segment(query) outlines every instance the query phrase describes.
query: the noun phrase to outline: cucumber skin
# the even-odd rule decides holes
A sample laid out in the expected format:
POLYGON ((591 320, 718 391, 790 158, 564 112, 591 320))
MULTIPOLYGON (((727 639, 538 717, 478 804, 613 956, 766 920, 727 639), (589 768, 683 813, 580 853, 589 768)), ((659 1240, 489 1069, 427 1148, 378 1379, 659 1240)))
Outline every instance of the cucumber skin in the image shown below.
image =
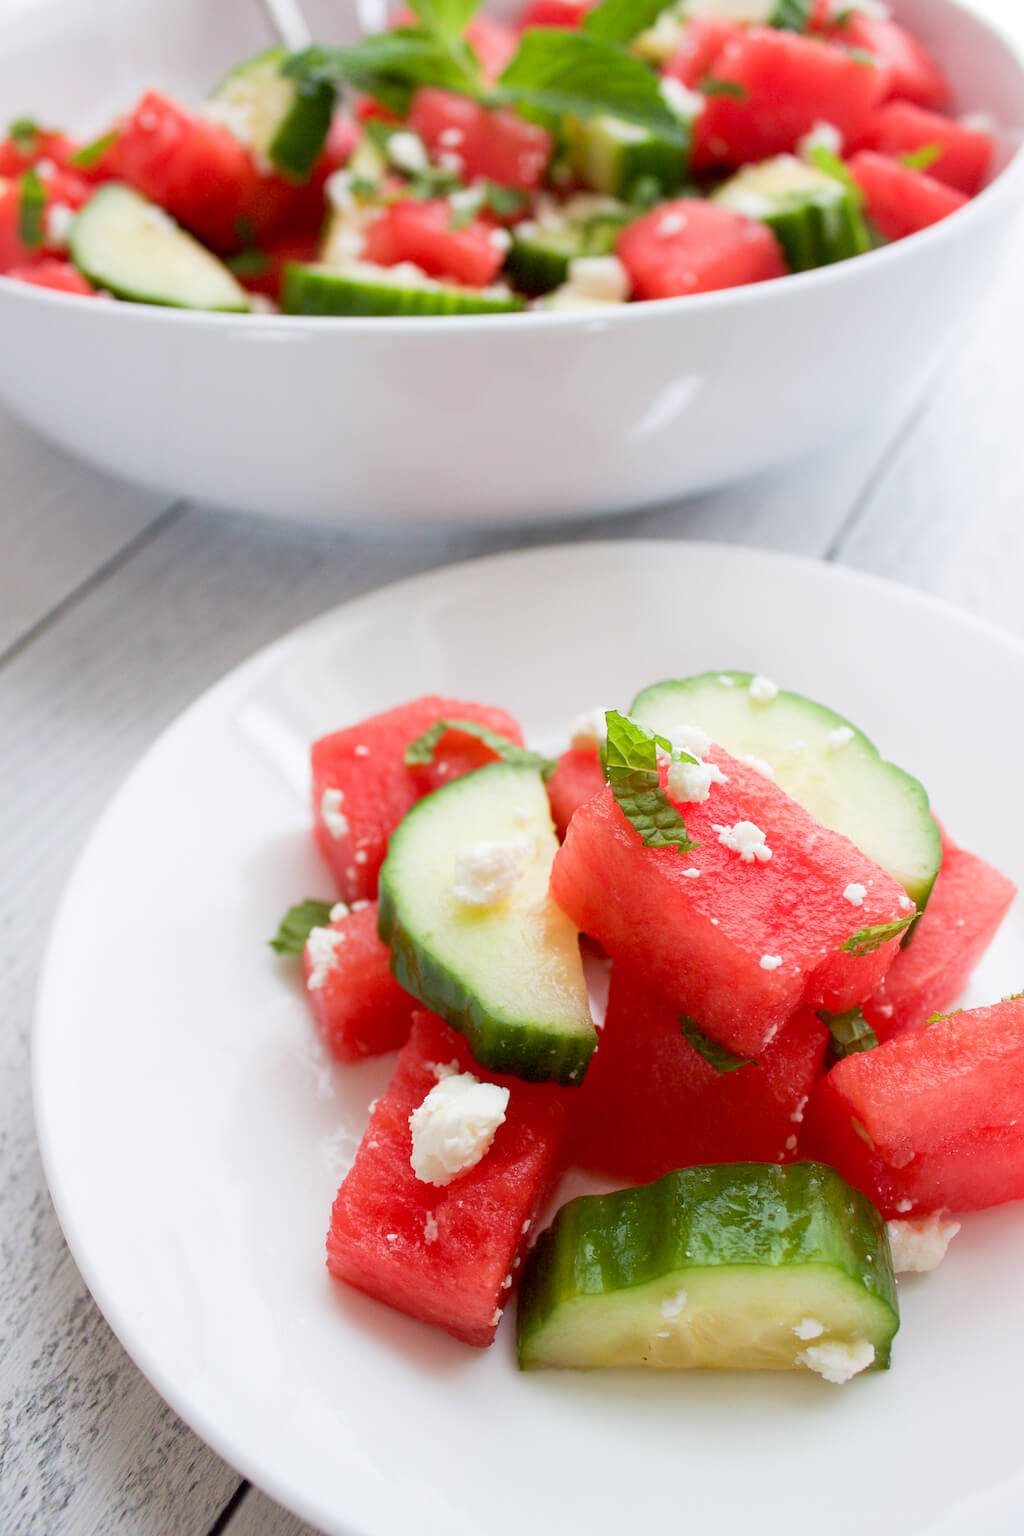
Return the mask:
POLYGON ((606 1195, 580 1197, 561 1207, 552 1225, 541 1234, 526 1263, 520 1288, 517 1318, 517 1349, 520 1368, 531 1369, 531 1342, 561 1305, 574 1299, 632 1289, 690 1269, 757 1265, 779 1267, 806 1264, 836 1268, 860 1285, 893 1314, 894 1326, 888 1340, 877 1344, 873 1370, 889 1369, 892 1338, 899 1327, 899 1306, 884 1219, 873 1204, 824 1163, 805 1162, 782 1166, 752 1163, 695 1167, 671 1173, 651 1184, 606 1195), (844 1212, 846 1242, 837 1241, 833 1222, 814 1219, 813 1207, 844 1212), (736 1186, 745 1182, 760 1202, 756 1227, 736 1195, 736 1186))
POLYGON ((773 231, 781 245, 791 272, 800 272, 835 263, 866 253, 871 249, 870 236, 862 215, 852 194, 848 192, 831 206, 810 202, 804 206, 762 217, 760 221, 773 231))
POLYGON ((284 178, 294 184, 303 185, 308 182, 329 136, 336 102, 336 88, 327 81, 304 81, 297 81, 296 105, 282 124, 268 148, 269 159, 284 178))
POLYGON ((601 138, 601 121, 599 117, 577 124, 574 131, 570 159, 576 173, 585 184, 596 192, 630 201, 634 189, 642 180, 651 179, 657 182, 663 197, 670 197, 680 190, 689 179, 691 148, 683 149, 651 134, 644 140, 633 143, 605 145, 601 138))
POLYGON ((601 256, 614 254, 618 235, 629 222, 628 217, 618 221, 610 219, 598 222, 593 232, 582 231, 576 249, 560 249, 556 240, 545 241, 542 235, 517 239, 515 235, 504 266, 505 275, 518 291, 533 296, 544 295, 563 285, 569 278, 571 261, 577 256, 601 256))
POLYGON ((515 295, 505 299, 477 298, 468 292, 381 286, 378 294, 373 294, 371 284, 345 278, 344 273, 301 263, 287 263, 285 269, 282 297, 282 311, 289 314, 323 317, 422 317, 467 314, 498 314, 522 311, 525 302, 515 295))

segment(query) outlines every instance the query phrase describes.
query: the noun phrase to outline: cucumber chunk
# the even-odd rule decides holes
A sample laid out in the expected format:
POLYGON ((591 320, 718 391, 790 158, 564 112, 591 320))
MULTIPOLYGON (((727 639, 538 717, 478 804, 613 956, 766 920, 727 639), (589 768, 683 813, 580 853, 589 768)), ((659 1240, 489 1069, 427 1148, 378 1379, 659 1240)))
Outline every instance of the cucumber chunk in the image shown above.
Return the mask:
POLYGON ((665 8, 651 27, 634 39, 631 48, 638 55, 657 65, 665 63, 680 48, 687 22, 693 18, 710 16, 742 24, 758 24, 802 32, 807 30, 813 0, 677 0, 676 4, 665 8))
POLYGON ((580 1081, 598 1039, 589 1010, 577 930, 548 896, 550 870, 558 846, 544 785, 535 767, 497 762, 440 788, 411 810, 393 834, 380 879, 379 934, 391 947, 392 969, 400 984, 467 1037, 476 1060, 489 1069, 533 1080, 580 1081), (522 851, 518 881, 496 905, 472 906, 455 894, 460 854, 482 843, 518 844, 522 851))
POLYGON ((96 287, 125 300, 154 305, 215 311, 246 312, 250 307, 248 297, 227 267, 158 207, 127 186, 112 182, 101 187, 73 221, 69 243, 71 257, 78 269, 96 287))
MULTIPOLYGON (((533 296, 546 294, 566 283, 570 275, 570 264, 577 257, 607 256, 615 252, 619 234, 634 215, 622 205, 609 200, 604 206, 577 217, 571 215, 561 223, 542 224, 529 222, 512 231, 512 243, 506 258, 504 273, 520 292, 533 296)), ((576 199, 576 203, 597 202, 589 199, 576 199)))
POLYGON ((732 210, 760 220, 774 232, 784 250, 791 271, 798 272, 844 260, 871 250, 871 240, 857 193, 840 180, 791 155, 782 155, 738 171, 713 194, 713 199, 732 210))
POLYGON ((299 183, 308 181, 329 135, 336 97, 335 87, 328 82, 291 79, 281 71, 291 55, 280 47, 263 52, 232 70, 214 91, 204 114, 227 127, 260 159, 265 161, 289 180, 299 183))
POLYGON ((665 1369, 812 1369, 836 1382, 865 1368, 886 1369, 900 1318, 885 1222, 871 1203, 822 1163, 792 1165, 744 1164, 688 1168, 643 1187, 570 1201, 542 1235, 526 1263, 518 1305, 517 1336, 520 1368, 644 1366, 665 1369))
POLYGON ((440 284, 407 267, 383 268, 355 261, 342 270, 316 264, 290 263, 286 266, 282 296, 282 309, 285 313, 314 316, 420 316, 503 313, 523 310, 523 300, 514 294, 440 284))
POLYGON ((581 181, 594 191, 629 200, 642 183, 666 198, 678 191, 687 178, 689 157, 677 143, 652 130, 608 116, 598 116, 573 122, 570 129, 570 165, 581 181))
POLYGON ((637 696, 630 713, 641 724, 669 736, 682 725, 698 726, 735 757, 753 756, 770 765, 775 782, 823 825, 848 837, 861 851, 897 879, 920 910, 925 907, 941 863, 941 839, 922 783, 883 758, 864 734, 837 713, 796 693, 781 691, 769 702, 760 702, 751 695, 752 674, 742 672, 712 673, 650 686, 637 696))

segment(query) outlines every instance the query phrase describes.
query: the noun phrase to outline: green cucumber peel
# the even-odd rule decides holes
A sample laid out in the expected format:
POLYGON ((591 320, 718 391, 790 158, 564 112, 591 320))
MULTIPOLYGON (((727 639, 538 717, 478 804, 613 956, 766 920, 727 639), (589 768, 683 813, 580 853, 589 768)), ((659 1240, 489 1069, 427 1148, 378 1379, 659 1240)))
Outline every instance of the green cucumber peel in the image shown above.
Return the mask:
POLYGON ((19 207, 19 239, 22 245, 31 250, 40 249, 45 243, 45 231, 46 188, 36 169, 31 168, 21 177, 19 207))
POLYGON ((877 1048, 880 1043, 874 1030, 867 1022, 860 1008, 854 1008, 837 1016, 824 1009, 818 1012, 818 1017, 829 1030, 831 1035, 830 1054, 832 1060, 836 1061, 877 1048))
POLYGON ((928 143, 899 157, 901 163, 908 168, 923 173, 929 171, 944 154, 943 146, 936 143, 928 143))
POLYGON ((407 747, 404 757, 406 767, 425 766, 433 762, 437 748, 444 736, 451 732, 458 732, 478 739, 503 761, 516 765, 537 768, 545 779, 551 776, 557 765, 554 761, 518 745, 508 738, 478 722, 463 720, 439 720, 407 747))
POLYGON ((617 804, 646 847, 657 848, 675 847, 680 852, 688 852, 699 845, 687 836, 685 822, 660 785, 658 748, 680 762, 697 762, 690 754, 674 750, 670 741, 649 731, 618 711, 611 710, 606 712, 607 738, 602 759, 606 778, 617 804))
POLYGON ((690 1046, 721 1076, 746 1066, 758 1065, 754 1058, 741 1058, 709 1038, 691 1017, 680 1015, 680 1033, 690 1046))
POLYGON ((290 908, 282 919, 276 935, 268 943, 277 954, 291 956, 301 954, 312 930, 329 924, 334 903, 315 899, 308 899, 290 908))
POLYGON ((916 919, 917 913, 912 911, 907 917, 885 924, 877 925, 860 930, 849 938, 842 946, 842 951, 858 957, 862 957, 877 951, 882 945, 902 935, 916 919))

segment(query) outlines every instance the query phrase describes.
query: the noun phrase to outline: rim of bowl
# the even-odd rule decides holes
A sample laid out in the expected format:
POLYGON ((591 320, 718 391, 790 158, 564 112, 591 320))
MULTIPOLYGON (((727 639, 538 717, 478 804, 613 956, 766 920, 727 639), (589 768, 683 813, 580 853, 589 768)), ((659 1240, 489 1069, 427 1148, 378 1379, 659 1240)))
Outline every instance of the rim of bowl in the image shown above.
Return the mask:
MULTIPOLYGON (((692 313, 783 303, 809 289, 848 284, 886 264, 913 261, 914 253, 957 238, 957 233, 993 213, 1024 186, 1024 131, 1016 129, 1016 146, 1007 162, 987 186, 954 214, 917 233, 846 261, 787 276, 783 279, 704 293, 579 311, 525 311, 501 314, 439 316, 307 316, 283 314, 226 313, 117 301, 101 306, 103 316, 119 316, 111 323, 165 325, 247 335, 315 334, 345 336, 368 333, 395 336, 478 333, 512 335, 542 330, 573 331, 654 323, 692 313)), ((0 295, 33 304, 86 309, 82 296, 44 289, 0 274, 0 295)), ((1020 73, 1024 107, 1024 50, 995 23, 956 0, 951 0, 951 8, 966 15, 1001 48, 1020 73)))

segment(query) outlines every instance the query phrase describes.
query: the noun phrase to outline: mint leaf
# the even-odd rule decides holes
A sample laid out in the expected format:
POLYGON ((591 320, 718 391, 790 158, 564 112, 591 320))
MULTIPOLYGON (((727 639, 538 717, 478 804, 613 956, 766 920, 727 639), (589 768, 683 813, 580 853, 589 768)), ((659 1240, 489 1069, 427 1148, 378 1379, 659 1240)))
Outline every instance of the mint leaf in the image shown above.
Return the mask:
MULTIPOLYGON (((626 818, 641 837, 644 846, 655 848, 675 847, 682 853, 699 846, 688 837, 683 819, 660 786, 657 748, 671 752, 671 744, 615 710, 606 713, 607 737, 604 752, 605 775, 616 801, 626 818)), ((676 754, 681 760, 694 761, 688 754, 676 754)))
POLYGON ((99 163, 117 139, 117 131, 110 131, 81 148, 70 157, 70 163, 77 168, 84 169, 92 169, 99 163))
POLYGON ((483 182, 485 191, 484 200, 486 205, 497 217, 508 217, 524 210, 529 202, 527 195, 519 189, 502 185, 492 181, 483 182))
POLYGON ((841 1060, 848 1056, 877 1048, 879 1042, 875 1033, 858 1007, 836 1016, 827 1010, 819 1010, 818 1017, 828 1028, 831 1035, 830 1054, 833 1061, 841 1060))
POLYGON ((911 169, 921 172, 927 172, 944 154, 943 146, 936 143, 929 143, 899 157, 902 164, 911 169))
POLYGON ((862 957, 878 950, 881 946, 904 933, 918 915, 913 912, 906 917, 887 924, 882 924, 860 930, 842 945, 842 950, 857 957, 862 957))
POLYGON ((465 43, 449 43, 420 28, 398 28, 385 33, 372 35, 349 47, 314 46, 290 57, 282 73, 306 83, 342 83, 371 96, 400 115, 406 115, 415 92, 425 84, 476 97, 482 89, 482 78, 478 61, 465 43))
POLYGON ((480 0, 409 0, 409 6, 426 30, 441 37, 456 39, 461 37, 468 23, 479 8, 480 0))
POLYGON ((742 1067, 757 1064, 754 1059, 738 1057, 705 1035, 698 1025, 692 1018, 682 1015, 680 1019, 680 1032, 689 1045, 720 1075, 734 1071, 742 1067))
POLYGON ((662 12, 670 8, 671 0, 605 0, 587 13, 583 25, 585 32, 607 42, 621 44, 629 42, 652 26, 662 12))
POLYGON ((862 200, 861 189, 843 160, 825 145, 813 145, 806 152, 807 160, 825 174, 843 183, 858 199, 859 204, 862 200))
POLYGON ((640 61, 607 42, 588 33, 536 27, 524 33, 517 52, 488 98, 492 101, 562 117, 610 116, 655 131, 684 150, 687 144, 687 129, 670 109, 661 94, 657 75, 640 61))
POLYGON ((7 131, 7 136, 20 155, 29 156, 36 154, 39 147, 39 137, 43 130, 35 120, 29 117, 22 117, 10 122, 7 131))
POLYGON ((434 759, 437 748, 444 736, 451 732, 466 734, 479 740, 505 762, 537 768, 547 778, 557 766, 554 762, 513 742, 502 735, 477 722, 462 720, 439 720, 407 747, 403 761, 407 767, 429 765, 434 759))
POLYGON ((698 84, 698 90, 707 97, 729 97, 744 102, 748 96, 747 88, 740 82, 706 75, 698 84))
POLYGON ((327 926, 330 921, 330 914, 334 903, 313 899, 307 899, 289 909, 282 920, 277 933, 268 943, 279 955, 297 955, 301 954, 311 931, 317 927, 327 926))
POLYGON ((266 252, 256 247, 252 247, 226 259, 226 263, 234 275, 241 279, 254 279, 265 275, 270 270, 270 257, 266 252))
POLYGON ((37 171, 33 168, 25 172, 20 181, 19 222, 19 239, 22 245, 31 250, 41 248, 45 241, 46 189, 37 171))

